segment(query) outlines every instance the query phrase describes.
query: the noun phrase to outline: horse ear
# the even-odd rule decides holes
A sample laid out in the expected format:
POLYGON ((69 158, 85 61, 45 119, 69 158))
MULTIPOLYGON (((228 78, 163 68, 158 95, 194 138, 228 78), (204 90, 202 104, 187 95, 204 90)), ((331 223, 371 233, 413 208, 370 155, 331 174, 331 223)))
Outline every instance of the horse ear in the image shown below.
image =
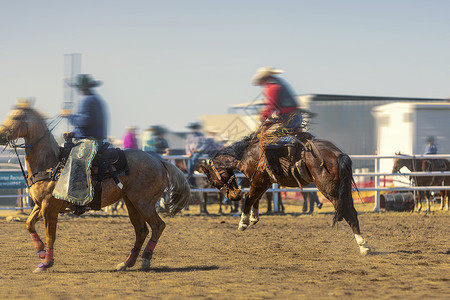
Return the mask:
POLYGON ((19 108, 24 108, 24 109, 32 107, 35 101, 35 98, 29 97, 27 98, 17 98, 17 102, 16 107, 19 108))

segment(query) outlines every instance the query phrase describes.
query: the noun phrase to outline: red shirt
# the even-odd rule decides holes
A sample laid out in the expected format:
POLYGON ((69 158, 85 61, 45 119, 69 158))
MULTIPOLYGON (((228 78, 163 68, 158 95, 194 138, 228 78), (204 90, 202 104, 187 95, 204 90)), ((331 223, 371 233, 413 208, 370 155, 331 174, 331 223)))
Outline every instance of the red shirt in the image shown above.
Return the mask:
POLYGON ((261 115, 261 118, 264 120, 270 117, 274 111, 278 115, 285 113, 290 113, 298 108, 296 106, 290 107, 281 107, 280 103, 281 93, 282 86, 276 83, 268 83, 264 85, 264 93, 266 98, 265 102, 266 106, 261 115))

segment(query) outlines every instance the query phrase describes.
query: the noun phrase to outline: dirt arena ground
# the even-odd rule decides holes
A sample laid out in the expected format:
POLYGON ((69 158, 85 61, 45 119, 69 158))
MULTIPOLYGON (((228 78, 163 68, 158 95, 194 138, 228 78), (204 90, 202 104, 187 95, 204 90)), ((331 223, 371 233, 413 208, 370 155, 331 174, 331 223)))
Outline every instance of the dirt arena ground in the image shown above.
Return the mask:
MULTIPOLYGON (((125 213, 118 215, 99 214, 76 217, 68 215, 62 216, 59 223, 54 267, 46 273, 32 274, 33 270, 39 262, 25 228, 25 215, 11 212, 2 214, 0 218, 0 256, 0 299, 28 298, 35 299, 90 299, 94 298, 121 299, 153 298, 162 299, 204 298, 209 299, 319 299, 348 298, 431 299, 435 298, 450 299, 450 255, 449 227, 450 213, 438 211, 436 206, 431 213, 400 213, 392 212, 370 213, 373 205, 361 204, 357 206, 362 230, 374 252, 366 258, 360 255, 349 226, 343 223, 332 229, 332 210, 329 204, 312 215, 303 215, 299 206, 286 205, 286 215, 262 215, 259 223, 243 232, 236 230, 239 218, 228 215, 200 216, 196 207, 173 218, 165 218, 167 227, 156 248, 150 273, 139 271, 137 266, 125 272, 115 272, 113 268, 127 257, 134 240, 134 231, 125 213), (5 216, 9 214, 21 219, 16 221, 7 221, 5 216)), ((44 237, 43 222, 38 222, 38 232, 44 237)), ((210 212, 217 212, 217 206, 209 206, 210 212)))

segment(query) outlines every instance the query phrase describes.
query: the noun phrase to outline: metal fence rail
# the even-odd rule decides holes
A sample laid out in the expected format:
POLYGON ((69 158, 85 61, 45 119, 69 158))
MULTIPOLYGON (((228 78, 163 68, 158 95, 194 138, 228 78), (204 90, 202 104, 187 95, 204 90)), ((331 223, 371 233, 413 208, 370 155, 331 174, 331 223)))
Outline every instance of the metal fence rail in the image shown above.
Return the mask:
MULTIPOLYGON (((375 160, 375 171, 368 173, 354 173, 353 176, 364 177, 374 177, 374 187, 358 187, 359 191, 375 191, 375 202, 374 211, 380 211, 380 200, 381 192, 386 191, 418 191, 441 190, 450 190, 450 186, 430 186, 426 187, 422 186, 386 187, 379 186, 381 177, 394 176, 450 176, 450 171, 426 172, 391 173, 380 172, 380 159, 387 159, 403 158, 410 159, 433 159, 442 158, 446 159, 450 158, 450 154, 444 154, 440 155, 387 155, 383 156, 375 155, 350 155, 352 160, 375 160)), ((276 183, 268 192, 274 193, 274 201, 277 201, 278 193, 281 192, 317 192, 318 188, 306 188, 302 189, 298 188, 280 188, 276 183)), ((175 160, 187 160, 189 156, 183 155, 173 155, 169 156, 164 156, 164 159, 172 162, 175 160)), ((214 188, 195 188, 190 190, 193 192, 218 192, 218 190, 214 188)), ((28 197, 28 194, 22 195, 15 194, 17 195, 0 195, 0 198, 28 197)), ((26 209, 32 207, 18 208, 0 208, 0 210, 5 209, 26 209)), ((194 174, 195 177, 206 177, 206 174, 194 174)), ((12 169, 0 169, 0 173, 6 171, 12 171, 12 169)), ((236 177, 246 177, 241 173, 237 173, 236 177)), ((248 192, 249 188, 243 188, 242 192, 248 192)), ((206 155, 204 158, 207 159, 206 155)))

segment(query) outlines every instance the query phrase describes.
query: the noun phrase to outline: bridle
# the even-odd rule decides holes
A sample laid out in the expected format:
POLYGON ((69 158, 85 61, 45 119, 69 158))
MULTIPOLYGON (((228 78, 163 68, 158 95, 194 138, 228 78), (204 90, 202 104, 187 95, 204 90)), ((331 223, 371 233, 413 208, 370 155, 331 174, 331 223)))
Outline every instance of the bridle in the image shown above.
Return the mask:
POLYGON ((236 176, 233 172, 233 175, 227 180, 225 180, 221 174, 217 169, 214 164, 212 160, 211 161, 210 159, 209 164, 210 169, 212 169, 214 173, 222 185, 226 190, 226 196, 229 198, 228 196, 230 191, 230 187, 229 187, 232 182, 236 177, 236 176))
POLYGON ((9 146, 14 149, 14 151, 19 162, 19 166, 20 166, 23 177, 24 177, 27 188, 29 188, 28 182, 23 165, 21 161, 18 153, 17 148, 26 149, 31 149, 41 141, 48 135, 58 126, 62 119, 61 115, 58 115, 47 125, 52 126, 51 129, 47 129, 42 136, 35 141, 31 143, 27 144, 25 142, 21 144, 16 144, 16 140, 20 137, 10 139, 9 137, 12 136, 12 129, 9 127, 2 124, 1 127, 4 127, 6 132, 6 143, 3 151, 9 146))

